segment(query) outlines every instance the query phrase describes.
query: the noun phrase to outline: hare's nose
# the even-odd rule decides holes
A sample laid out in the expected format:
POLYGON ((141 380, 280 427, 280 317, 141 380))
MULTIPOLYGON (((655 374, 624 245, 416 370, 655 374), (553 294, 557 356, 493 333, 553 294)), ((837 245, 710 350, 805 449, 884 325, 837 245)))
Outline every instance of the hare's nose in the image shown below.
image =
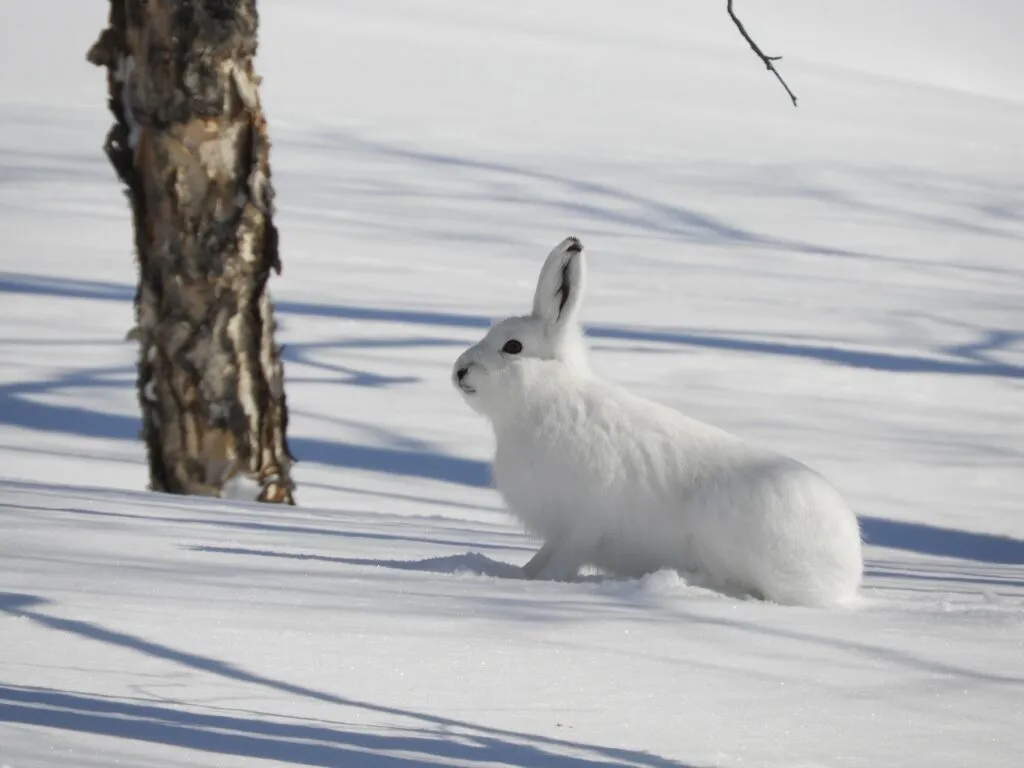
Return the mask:
POLYGON ((457 370, 456 374, 458 382, 461 382, 468 372, 468 367, 462 367, 457 370))

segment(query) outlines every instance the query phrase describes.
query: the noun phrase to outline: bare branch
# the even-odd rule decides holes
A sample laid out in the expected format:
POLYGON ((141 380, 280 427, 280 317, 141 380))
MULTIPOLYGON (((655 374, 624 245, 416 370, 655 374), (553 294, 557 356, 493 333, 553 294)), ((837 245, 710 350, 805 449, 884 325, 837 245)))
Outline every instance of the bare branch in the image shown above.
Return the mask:
POLYGON ((744 26, 733 10, 733 0, 727 0, 727 10, 730 17, 741 34, 755 54, 759 57, 769 71, 772 72, 782 85, 791 99, 795 108, 797 105, 797 98, 776 69, 773 62, 781 59, 781 56, 769 56, 765 54, 747 32, 744 26))

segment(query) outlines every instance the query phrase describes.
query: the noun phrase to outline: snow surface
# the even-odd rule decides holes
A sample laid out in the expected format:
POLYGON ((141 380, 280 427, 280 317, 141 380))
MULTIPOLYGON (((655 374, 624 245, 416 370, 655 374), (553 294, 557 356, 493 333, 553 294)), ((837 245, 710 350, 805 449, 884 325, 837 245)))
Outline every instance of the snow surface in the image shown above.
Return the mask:
POLYGON ((1011 0, 740 1, 741 16, 801 99, 797 110, 738 37, 719 2, 556 0, 522 2, 263 0, 259 66, 271 130, 285 273, 271 282, 281 321, 300 507, 292 509, 148 494, 134 385, 131 236, 125 201, 99 146, 109 125, 103 75, 83 58, 104 23, 106 2, 0 0, 0 528, 0 766, 36 766, 589 766, 1020 766, 1024 760, 1024 56, 1024 4, 1011 0), (449 386, 450 361, 497 317, 526 308, 542 256, 568 233, 583 238, 592 267, 585 313, 597 367, 608 376, 702 418, 784 450, 827 474, 861 515, 868 541, 865 601, 853 611, 816 611, 724 598, 665 571, 631 583, 590 575, 575 584, 525 583, 516 572, 534 550, 488 487, 489 432, 449 386))

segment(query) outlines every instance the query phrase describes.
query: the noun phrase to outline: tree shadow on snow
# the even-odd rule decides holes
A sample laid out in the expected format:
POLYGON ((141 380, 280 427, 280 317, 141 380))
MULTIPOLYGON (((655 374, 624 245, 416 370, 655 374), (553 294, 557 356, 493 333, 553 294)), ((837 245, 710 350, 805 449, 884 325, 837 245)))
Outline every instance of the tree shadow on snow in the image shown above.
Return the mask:
POLYGON ((441 761, 544 768, 581 768, 594 765, 618 765, 642 768, 687 768, 684 764, 644 752, 593 745, 491 727, 422 712, 371 703, 270 678, 214 658, 183 651, 127 633, 110 630, 93 623, 52 616, 39 610, 47 601, 32 595, 0 593, 0 613, 28 620, 47 629, 97 641, 222 678, 344 708, 353 722, 368 714, 413 721, 415 727, 395 727, 391 732, 360 730, 339 721, 315 724, 214 714, 137 700, 127 700, 42 688, 0 685, 0 721, 193 749, 211 753, 280 761, 286 764, 312 766, 360 765, 369 768, 408 768, 441 761))
MULTIPOLYGON (((992 330, 975 342, 946 350, 953 360, 866 352, 848 349, 649 329, 639 330, 601 325, 588 327, 589 336, 609 340, 642 342, 807 358, 858 368, 896 372, 952 374, 1024 378, 1024 368, 998 362, 991 355, 1024 341, 1024 333, 992 330)), ((134 372, 131 366, 70 371, 46 380, 0 384, 0 424, 63 434, 137 441, 140 422, 138 417, 45 402, 35 397, 66 389, 134 387, 134 372)), ((490 487, 490 469, 486 462, 449 455, 425 445, 376 446, 293 435, 289 444, 298 459, 327 465, 446 482, 476 488, 490 487)), ((1016 539, 868 517, 862 518, 868 543, 929 554, 1012 564, 1024 562, 1024 543, 1016 539)), ((329 317, 396 324, 482 330, 491 323, 483 316, 280 301, 278 312, 299 316, 329 317)), ((5 273, 0 273, 0 293, 123 302, 131 301, 135 289, 118 283, 5 273)), ((332 369, 344 377, 339 383, 381 387, 409 381, 405 378, 387 377, 342 366, 332 369)), ((453 339, 385 339, 381 340, 340 340, 336 344, 451 344, 453 339)), ((312 351, 295 345, 304 364, 312 358, 312 351)))
POLYGON ((106 736, 226 755, 276 761, 291 765, 330 767, 356 765, 368 768, 416 768, 426 765, 462 763, 545 768, 581 768, 598 765, 658 766, 684 768, 681 763, 625 750, 610 750, 569 742, 535 743, 535 736, 510 732, 500 734, 478 733, 473 726, 397 727, 386 733, 380 726, 371 730, 335 721, 319 725, 203 712, 157 704, 137 699, 129 700, 49 689, 0 684, 0 722, 106 736))
MULTIPOLYGON (((940 350, 946 357, 873 352, 829 345, 779 342, 709 333, 620 327, 592 324, 586 326, 586 334, 593 339, 640 342, 806 359, 853 368, 888 372, 985 376, 1000 378, 1024 378, 1024 367, 1000 362, 990 355, 1024 342, 1024 332, 995 329, 984 331, 976 342, 940 350)), ((435 327, 485 330, 491 326, 491 318, 479 315, 308 303, 275 299, 276 312, 286 316, 331 318, 435 327)), ((135 289, 122 284, 88 280, 77 280, 7 273, 0 273, 0 293, 47 296, 124 302, 132 299, 135 289)), ((454 340, 433 340, 434 344, 454 344, 454 340)))
MULTIPOLYGON (((28 399, 23 395, 58 390, 63 387, 89 387, 131 386, 128 368, 78 372, 65 375, 51 381, 0 385, 0 424, 50 432, 111 439, 136 440, 140 424, 139 418, 28 399)), ((361 445, 338 441, 298 437, 289 441, 298 458, 328 465, 446 482, 477 488, 491 487, 490 468, 486 462, 422 450, 361 445)), ((865 516, 861 520, 866 542, 872 545, 933 555, 996 563, 1024 564, 1024 541, 1002 536, 865 516)))
POLYGON ((912 551, 934 556, 964 559, 988 563, 1013 565, 1024 564, 1024 541, 1008 537, 939 527, 925 524, 862 516, 860 520, 866 544, 882 547, 912 551))
MULTIPOLYGON (((135 382, 127 378, 131 369, 123 368, 116 371, 80 372, 62 375, 49 381, 0 385, 0 424, 34 430, 110 439, 137 440, 141 424, 140 417, 96 411, 76 406, 52 404, 29 399, 25 395, 59 390, 63 388, 104 387, 132 387, 135 382)), ((477 488, 490 487, 490 470, 485 462, 424 450, 364 445, 311 437, 289 437, 289 445, 298 460, 320 463, 332 466, 447 482, 477 488)))

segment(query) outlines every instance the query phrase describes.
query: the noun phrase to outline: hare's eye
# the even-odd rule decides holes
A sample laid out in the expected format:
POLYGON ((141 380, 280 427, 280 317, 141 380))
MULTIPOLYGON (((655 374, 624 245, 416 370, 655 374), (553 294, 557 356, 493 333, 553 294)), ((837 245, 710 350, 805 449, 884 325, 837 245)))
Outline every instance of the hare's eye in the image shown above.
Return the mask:
POLYGON ((513 355, 519 354, 522 351, 523 347, 522 343, 515 339, 511 339, 506 342, 502 348, 502 352, 513 355))

